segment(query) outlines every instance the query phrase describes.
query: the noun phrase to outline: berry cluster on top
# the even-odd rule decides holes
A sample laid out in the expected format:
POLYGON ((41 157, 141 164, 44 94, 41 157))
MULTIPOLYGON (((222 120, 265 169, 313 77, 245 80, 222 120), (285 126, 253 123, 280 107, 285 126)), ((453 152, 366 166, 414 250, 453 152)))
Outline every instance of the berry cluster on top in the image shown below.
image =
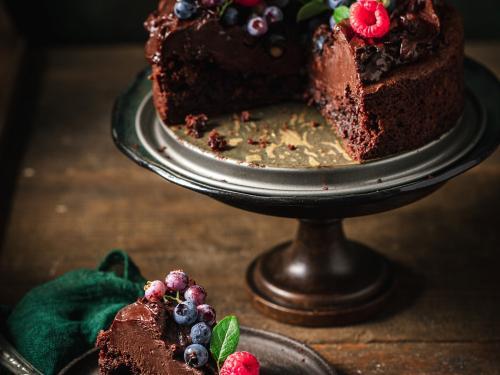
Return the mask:
MULTIPOLYGON (((389 32, 390 20, 388 11, 392 11, 396 5, 396 0, 307 0, 297 14, 297 20, 301 21, 322 15, 331 10, 330 25, 332 29, 341 21, 349 19, 351 27, 358 35, 368 38, 380 38, 389 32)), ((263 0, 177 0, 174 6, 174 13, 178 19, 189 19, 194 17, 201 8, 216 10, 221 17, 222 22, 230 27, 239 24, 243 21, 247 31, 250 35, 258 37, 267 33, 270 24, 283 21, 284 15, 282 9, 289 5, 289 0, 273 0, 268 4, 263 0), (241 19, 247 17, 245 21, 241 19)))
POLYGON ((288 0, 280 0, 268 6, 265 5, 262 0, 198 0, 177 0, 174 6, 174 13, 176 17, 183 20, 192 18, 196 15, 200 8, 216 10, 219 14, 223 23, 229 26, 233 26, 242 22, 245 22, 247 32, 251 35, 257 37, 266 34, 269 28, 269 25, 283 20, 284 16, 283 12, 281 8, 288 4, 288 0), (243 8, 251 9, 250 14, 246 20, 242 19, 248 14, 243 8))
POLYGON ((185 362, 192 367, 198 368, 204 366, 208 361, 209 355, 205 345, 210 344, 211 330, 216 321, 216 313, 213 307, 204 303, 207 296, 205 289, 202 286, 194 284, 189 278, 187 274, 181 270, 171 271, 166 277, 165 281, 157 280, 147 283, 145 287, 145 298, 149 301, 168 300, 176 303, 173 313, 173 318, 177 324, 185 326, 191 326, 190 336, 192 344, 185 349, 184 356, 185 362))
MULTIPOLYGON (((184 360, 190 367, 200 368, 206 365, 210 358, 209 350, 213 351, 219 345, 223 345, 219 342, 211 342, 213 332, 217 332, 219 336, 227 336, 223 330, 227 329, 226 324, 216 325, 216 313, 213 307, 206 303, 207 293, 203 287, 196 284, 183 270, 174 270, 167 275, 164 281, 156 280, 147 282, 144 288, 146 299, 151 302, 162 301, 175 304, 172 314, 173 319, 178 325, 190 327, 190 338, 191 344, 184 349, 184 360)), ((234 375, 238 374, 259 375, 259 362, 252 354, 245 352, 236 352, 223 358, 216 358, 215 359, 221 375, 234 375), (220 363, 221 359, 224 364, 221 368, 220 363)), ((228 317, 219 323, 232 319, 234 324, 238 325, 236 317, 228 317)), ((239 338, 239 325, 237 330, 239 338)))

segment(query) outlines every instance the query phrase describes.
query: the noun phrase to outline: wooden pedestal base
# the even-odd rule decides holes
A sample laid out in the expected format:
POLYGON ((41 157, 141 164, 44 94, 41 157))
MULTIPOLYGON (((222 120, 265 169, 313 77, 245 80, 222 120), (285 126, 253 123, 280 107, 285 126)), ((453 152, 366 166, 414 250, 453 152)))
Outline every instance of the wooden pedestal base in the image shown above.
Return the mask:
POLYGON ((349 324, 365 320, 377 312, 390 295, 394 282, 390 266, 386 259, 363 245, 349 241, 344 236, 341 220, 315 221, 301 220, 296 238, 292 241, 277 246, 255 259, 247 270, 247 283, 255 306, 264 314, 280 321, 292 324, 308 326, 324 326, 349 324))

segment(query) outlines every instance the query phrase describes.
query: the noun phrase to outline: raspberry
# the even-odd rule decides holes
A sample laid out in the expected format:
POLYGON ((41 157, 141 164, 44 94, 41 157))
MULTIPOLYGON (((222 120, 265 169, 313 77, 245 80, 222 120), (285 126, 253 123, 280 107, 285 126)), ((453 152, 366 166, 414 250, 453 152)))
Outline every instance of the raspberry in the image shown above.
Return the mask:
POLYGON ((220 375, 259 375, 259 370, 260 366, 258 361, 255 356, 250 353, 246 352, 236 352, 229 356, 224 363, 223 367, 221 368, 220 375))
POLYGON ((389 31, 390 23, 390 19, 388 13, 383 4, 375 0, 359 0, 359 1, 351 5, 350 12, 350 22, 351 26, 356 33, 367 38, 381 38, 389 31))

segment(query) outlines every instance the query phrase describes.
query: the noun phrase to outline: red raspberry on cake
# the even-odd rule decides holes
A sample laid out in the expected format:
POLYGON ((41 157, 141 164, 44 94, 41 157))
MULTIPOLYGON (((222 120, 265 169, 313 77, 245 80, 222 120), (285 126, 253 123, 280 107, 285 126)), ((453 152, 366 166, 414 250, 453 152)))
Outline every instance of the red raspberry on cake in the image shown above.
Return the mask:
POLYGON ((350 6, 350 25, 357 34, 367 38, 380 38, 389 32, 390 24, 390 18, 386 9, 382 3, 376 0, 360 0, 350 6))
POLYGON ((255 356, 248 352, 237 352, 230 355, 225 361, 223 366, 220 371, 220 375, 259 375, 260 365, 258 361, 255 356))

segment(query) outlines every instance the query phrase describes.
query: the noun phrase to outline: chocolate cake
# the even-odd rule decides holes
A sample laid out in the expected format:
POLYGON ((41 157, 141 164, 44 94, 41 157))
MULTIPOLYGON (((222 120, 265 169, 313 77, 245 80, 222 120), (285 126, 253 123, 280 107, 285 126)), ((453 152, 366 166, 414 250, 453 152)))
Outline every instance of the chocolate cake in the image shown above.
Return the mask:
POLYGON ((325 0, 324 7, 317 0, 304 3, 293 0, 270 0, 269 5, 257 0, 161 0, 158 8, 144 24, 151 34, 146 47, 146 56, 151 65, 154 101, 159 115, 166 125, 183 124, 187 115, 205 114, 209 116, 230 112, 236 112, 257 106, 301 98, 316 106, 344 143, 346 150, 353 159, 364 161, 418 148, 435 139, 454 126, 461 114, 464 103, 463 66, 463 31, 461 19, 454 9, 440 0, 383 0, 384 6, 376 0, 325 0), (327 11, 326 3, 334 10, 327 11))
POLYGON ((181 270, 169 272, 164 281, 158 280, 146 283, 144 297, 121 309, 116 315, 109 329, 98 334, 96 345, 99 350, 99 374, 104 375, 232 375, 240 374, 259 375, 260 364, 255 356, 246 352, 235 352, 239 341, 239 326, 237 318, 233 316, 226 317, 216 324, 216 313, 212 306, 205 303, 207 294, 204 288, 198 285, 181 270))
POLYGON ((182 360, 182 353, 189 343, 189 329, 176 324, 171 317, 173 307, 166 304, 162 301, 156 301, 150 302, 143 298, 134 303, 123 308, 116 316, 109 330, 100 333, 97 340, 97 346, 100 350, 99 359, 100 374, 136 374, 201 375, 218 373, 211 366, 201 369, 192 368, 182 360))

